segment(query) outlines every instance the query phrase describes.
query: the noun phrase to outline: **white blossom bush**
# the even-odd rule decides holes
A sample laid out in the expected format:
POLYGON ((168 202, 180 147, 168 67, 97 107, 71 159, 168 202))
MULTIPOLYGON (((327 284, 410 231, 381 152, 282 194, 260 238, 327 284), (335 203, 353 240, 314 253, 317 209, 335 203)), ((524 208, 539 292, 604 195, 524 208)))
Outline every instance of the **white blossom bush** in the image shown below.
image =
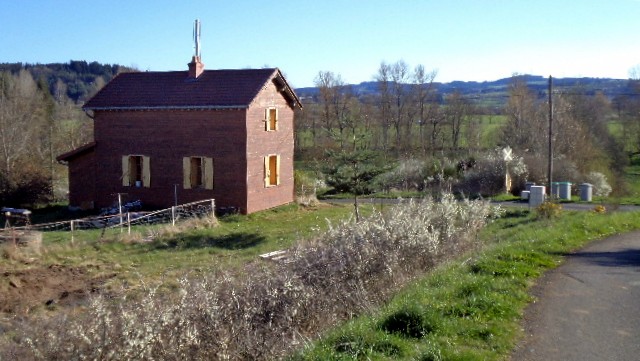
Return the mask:
POLYGON ((608 182, 606 177, 603 173, 597 172, 591 172, 586 175, 585 179, 586 183, 591 183, 594 189, 594 194, 597 196, 607 197, 612 191, 612 189, 608 182))
POLYGON ((502 150, 498 149, 488 153, 476 160, 475 166, 465 172, 463 180, 456 186, 457 190, 470 195, 492 195, 504 192, 505 188, 505 177, 507 170, 512 178, 512 186, 514 190, 518 190, 520 185, 524 186, 525 181, 529 172, 523 157, 512 155, 508 161, 504 159, 502 150))
POLYGON ((217 273, 198 279, 181 279, 176 293, 161 293, 150 286, 142 297, 117 299, 104 296, 94 297, 84 313, 69 313, 62 316, 23 325, 10 343, 4 337, 0 343, 0 359, 65 360, 268 360, 281 358, 304 345, 321 332, 338 323, 381 304, 408 281, 420 275, 437 263, 478 246, 477 232, 497 210, 484 201, 457 201, 450 195, 445 195, 439 200, 404 201, 384 214, 377 212, 357 223, 346 219, 314 239, 303 241, 289 251, 287 262, 273 263, 258 261, 251 263, 239 274, 217 273))
POLYGON ((376 181, 383 190, 387 191, 391 189, 410 190, 424 190, 426 181, 429 176, 426 161, 415 159, 407 159, 399 162, 395 168, 380 175, 376 179, 376 181))

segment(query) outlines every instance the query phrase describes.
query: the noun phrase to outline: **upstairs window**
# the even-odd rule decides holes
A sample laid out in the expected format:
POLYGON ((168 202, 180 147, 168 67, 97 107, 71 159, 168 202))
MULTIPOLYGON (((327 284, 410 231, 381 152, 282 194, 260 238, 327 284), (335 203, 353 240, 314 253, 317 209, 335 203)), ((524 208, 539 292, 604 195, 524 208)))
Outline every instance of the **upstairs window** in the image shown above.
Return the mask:
POLYGON ((192 157, 183 157, 183 183, 184 189, 195 189, 199 188, 212 190, 214 185, 213 178, 213 158, 192 156, 192 157))
POLYGON ((269 155, 264 158, 264 163, 265 177, 264 179, 265 187, 269 187, 276 186, 280 184, 280 171, 279 173, 280 165, 280 155, 269 155))
POLYGON ((143 187, 150 187, 150 157, 139 155, 127 155, 122 157, 122 186, 143 187))
POLYGON ((274 107, 270 108, 265 109, 265 130, 268 131, 274 131, 278 130, 278 109, 274 107))

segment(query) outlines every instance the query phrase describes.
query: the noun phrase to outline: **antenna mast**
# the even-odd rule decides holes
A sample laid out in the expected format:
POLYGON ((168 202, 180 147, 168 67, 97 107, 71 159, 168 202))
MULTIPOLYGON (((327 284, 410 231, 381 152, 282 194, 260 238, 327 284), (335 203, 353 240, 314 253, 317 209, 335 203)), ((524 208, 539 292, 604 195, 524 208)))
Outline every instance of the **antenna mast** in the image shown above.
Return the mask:
POLYGON ((193 34, 195 45, 195 53, 194 55, 199 58, 201 57, 200 48, 201 25, 201 24, 198 18, 195 21, 193 34))

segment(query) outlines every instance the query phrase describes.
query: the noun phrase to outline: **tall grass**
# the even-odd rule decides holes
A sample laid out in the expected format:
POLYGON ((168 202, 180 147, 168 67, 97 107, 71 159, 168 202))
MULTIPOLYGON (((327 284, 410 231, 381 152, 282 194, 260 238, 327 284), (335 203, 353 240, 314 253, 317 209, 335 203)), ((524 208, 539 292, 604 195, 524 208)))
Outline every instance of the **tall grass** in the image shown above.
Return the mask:
POLYGON ((341 222, 315 238, 300 242, 290 250, 288 260, 279 263, 251 262, 240 272, 218 272, 197 278, 183 277, 172 294, 157 293, 157 285, 148 286, 145 295, 138 299, 95 297, 86 312, 66 314, 40 322, 22 325, 10 342, 5 341, 1 348, 0 357, 10 359, 29 359, 42 360, 59 359, 144 360, 151 359, 174 360, 252 360, 277 359, 305 346, 328 328, 379 307, 405 284, 440 262, 479 245, 478 232, 493 211, 487 202, 477 201, 458 202, 448 195, 438 202, 430 199, 401 203, 385 215, 375 212, 358 223, 348 220, 341 222))

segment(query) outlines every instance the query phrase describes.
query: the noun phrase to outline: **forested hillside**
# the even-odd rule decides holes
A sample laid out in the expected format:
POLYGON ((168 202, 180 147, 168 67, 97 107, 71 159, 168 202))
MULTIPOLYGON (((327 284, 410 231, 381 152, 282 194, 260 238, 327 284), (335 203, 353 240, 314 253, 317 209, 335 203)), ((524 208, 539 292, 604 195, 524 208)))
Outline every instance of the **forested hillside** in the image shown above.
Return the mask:
POLYGON ((67 63, 36 64, 20 63, 0 63, 0 72, 8 72, 13 75, 17 75, 22 70, 27 70, 36 81, 45 81, 49 91, 56 100, 66 97, 76 103, 81 102, 86 100, 98 90, 112 79, 116 75, 121 72, 135 70, 119 65, 101 64, 95 61, 89 63, 83 60, 72 60, 67 63))
POLYGON ((81 105, 116 75, 120 72, 132 70, 118 65, 108 65, 83 61, 70 61, 69 63, 41 64, 0 63, 0 206, 18 206, 66 199, 67 169, 55 161, 56 156, 73 149, 92 140, 92 120, 81 111, 81 105))

